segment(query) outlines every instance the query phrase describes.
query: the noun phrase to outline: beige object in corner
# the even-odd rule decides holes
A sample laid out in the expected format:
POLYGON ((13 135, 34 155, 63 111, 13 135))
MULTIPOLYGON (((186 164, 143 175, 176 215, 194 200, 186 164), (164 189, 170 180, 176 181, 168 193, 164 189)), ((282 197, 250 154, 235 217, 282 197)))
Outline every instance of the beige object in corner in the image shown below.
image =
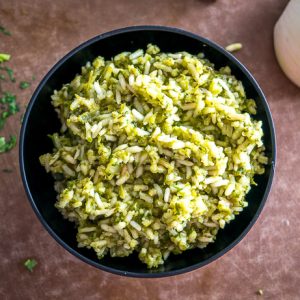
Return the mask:
POLYGON ((279 63, 282 69, 289 79, 293 82, 300 87, 300 0, 291 0, 286 7, 284 11, 279 19, 276 24, 274 30, 274 42, 275 52, 279 63))

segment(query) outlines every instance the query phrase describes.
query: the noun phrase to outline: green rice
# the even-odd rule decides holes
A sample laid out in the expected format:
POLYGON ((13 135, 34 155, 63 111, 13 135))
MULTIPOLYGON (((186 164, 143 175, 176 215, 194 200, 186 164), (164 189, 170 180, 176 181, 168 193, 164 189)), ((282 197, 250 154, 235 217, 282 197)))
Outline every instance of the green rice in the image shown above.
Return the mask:
POLYGON ((52 103, 62 123, 61 132, 51 135, 54 146, 52 153, 41 155, 40 161, 47 171, 52 173, 55 179, 55 188, 58 194, 55 205, 65 218, 76 223, 78 247, 92 248, 100 259, 109 252, 112 257, 125 257, 137 250, 140 260, 150 268, 157 267, 167 259, 170 253, 177 254, 192 248, 203 248, 215 241, 218 230, 223 228, 248 205, 245 198, 254 182, 253 175, 264 173, 264 166, 268 160, 264 153, 262 123, 250 117, 257 112, 254 99, 247 99, 242 83, 233 76, 228 65, 218 70, 202 54, 192 55, 186 52, 164 53, 156 46, 149 44, 146 51, 122 52, 110 60, 98 56, 92 63, 88 62, 79 75, 52 95, 52 103))

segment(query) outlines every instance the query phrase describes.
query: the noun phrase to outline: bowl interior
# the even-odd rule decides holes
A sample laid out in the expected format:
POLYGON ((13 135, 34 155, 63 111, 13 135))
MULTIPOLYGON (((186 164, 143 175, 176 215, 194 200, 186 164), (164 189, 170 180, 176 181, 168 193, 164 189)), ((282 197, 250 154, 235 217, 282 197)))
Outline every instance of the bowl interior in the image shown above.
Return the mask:
POLYGON ((261 210, 270 188, 273 175, 273 164, 275 157, 275 142, 272 122, 267 105, 261 92, 255 82, 243 67, 229 54, 217 46, 206 40, 178 30, 152 27, 138 27, 119 31, 97 37, 78 47, 60 61, 46 76, 34 94, 24 119, 20 142, 21 170, 25 187, 34 208, 41 221, 55 238, 67 249, 87 262, 101 268, 115 273, 136 276, 164 276, 178 273, 192 269, 205 264, 225 253, 243 237, 253 224, 261 210), (52 151, 52 143, 46 135, 59 131, 60 127, 59 121, 50 102, 50 96, 54 89, 60 89, 63 84, 69 82, 86 62, 100 55, 108 59, 122 51, 132 51, 138 48, 145 48, 148 43, 156 44, 164 51, 174 52, 179 51, 187 51, 194 54, 201 52, 218 68, 226 65, 230 66, 234 75, 243 82, 248 97, 255 99, 258 107, 256 118, 263 121, 264 141, 266 148, 266 154, 271 159, 264 174, 255 178, 258 185, 253 187, 247 197, 249 205, 242 213, 223 230, 219 231, 216 241, 204 249, 196 249, 187 251, 180 255, 171 255, 163 266, 155 270, 148 270, 145 265, 140 262, 136 255, 132 255, 126 258, 112 258, 108 255, 99 261, 92 250, 77 248, 75 225, 64 219, 54 206, 56 194, 53 188, 53 180, 50 174, 47 174, 39 162, 39 155, 52 151))

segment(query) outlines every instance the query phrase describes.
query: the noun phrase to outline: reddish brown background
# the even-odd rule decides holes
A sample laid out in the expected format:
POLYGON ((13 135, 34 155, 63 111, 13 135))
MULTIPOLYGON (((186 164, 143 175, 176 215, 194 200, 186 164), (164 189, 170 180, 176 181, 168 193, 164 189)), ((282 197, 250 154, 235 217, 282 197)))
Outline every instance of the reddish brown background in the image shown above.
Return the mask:
MULTIPOLYGON (((30 80, 33 74, 37 76, 30 89, 23 91, 14 88, 23 109, 40 80, 56 61, 78 44, 98 34, 124 26, 142 24, 156 24, 180 27, 209 38, 224 46, 235 41, 243 42, 244 48, 235 55, 246 65, 256 78, 267 96, 276 125, 278 150, 277 171, 273 188, 265 208, 255 226, 242 242, 221 259, 197 271, 175 277, 159 279, 135 279, 116 276, 98 270, 83 263, 68 253, 49 236, 34 214, 24 193, 18 169, 18 152, 17 147, 7 154, 0 155, 0 168, 14 168, 11 174, 0 173, 0 299, 7 299, 198 299, 299 299, 300 289, 300 218, 300 191, 298 185, 300 174, 300 158, 298 151, 300 144, 300 91, 284 77, 275 60, 272 42, 272 34, 274 25, 288 0, 219 0, 215 1, 185 0, 151 0, 53 1, 24 0, 20 1, 0 0, 0 23, 13 32, 11 37, 0 35, 0 51, 12 53, 11 65, 16 71, 16 77, 20 80, 30 80), (21 263, 28 257, 35 257, 39 263, 33 273, 29 273, 21 263), (258 289, 263 289, 264 296, 255 295, 258 289)), ((19 115, 11 119, 5 129, 6 134, 20 132, 19 115)))

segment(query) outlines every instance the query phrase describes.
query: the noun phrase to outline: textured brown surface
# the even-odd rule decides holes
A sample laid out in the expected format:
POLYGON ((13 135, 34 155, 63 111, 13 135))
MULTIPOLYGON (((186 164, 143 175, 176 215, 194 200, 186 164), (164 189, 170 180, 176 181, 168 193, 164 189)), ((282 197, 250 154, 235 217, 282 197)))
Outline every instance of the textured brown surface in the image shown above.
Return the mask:
MULTIPOLYGON (((300 156, 298 151, 300 144, 300 91, 285 78, 276 62, 272 45, 272 32, 274 24, 288 0, 228 0, 208 1, 177 0, 163 1, 124 0, 80 1, 26 0, 20 1, 2 0, 0 4, 0 23, 9 28, 12 33, 11 37, 0 35, 0 50, 12 53, 12 64, 18 79, 29 79, 35 73, 36 79, 30 89, 23 91, 15 89, 23 110, 39 81, 57 60, 78 44, 98 34, 115 28, 140 24, 156 24, 180 27, 209 38, 223 45, 236 41, 243 42, 244 49, 236 54, 255 76, 267 96, 276 125, 278 149, 277 171, 273 188, 266 205, 258 221, 243 241, 226 255, 212 264, 191 273, 170 278, 145 280, 120 277, 103 272, 83 263, 68 253, 49 236, 34 214, 24 193, 18 169, 18 148, 0 157, 0 168, 13 168, 13 174, 0 173, 0 299, 198 299, 299 299, 300 291, 300 191, 298 185, 300 174, 300 156), (28 257, 35 257, 39 263, 33 273, 26 271, 21 263, 28 257), (263 289, 264 297, 255 294, 258 289, 263 289)), ((18 116, 11 119, 5 129, 6 133, 18 133, 20 125, 18 116)))

